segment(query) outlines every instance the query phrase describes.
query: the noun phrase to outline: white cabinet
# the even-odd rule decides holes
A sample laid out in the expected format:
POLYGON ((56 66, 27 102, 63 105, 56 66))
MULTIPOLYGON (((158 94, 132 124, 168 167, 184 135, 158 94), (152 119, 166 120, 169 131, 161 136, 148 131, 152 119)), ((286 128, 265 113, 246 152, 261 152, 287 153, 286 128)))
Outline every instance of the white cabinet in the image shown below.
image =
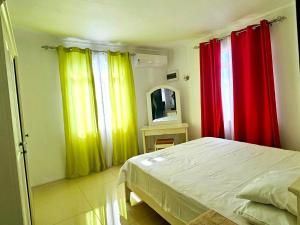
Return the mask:
POLYGON ((7 7, 5 0, 1 5, 0 18, 0 183, 0 225, 32 225, 30 205, 30 187, 27 173, 26 144, 22 119, 20 100, 20 96, 18 92, 17 59, 17 51, 7 7))

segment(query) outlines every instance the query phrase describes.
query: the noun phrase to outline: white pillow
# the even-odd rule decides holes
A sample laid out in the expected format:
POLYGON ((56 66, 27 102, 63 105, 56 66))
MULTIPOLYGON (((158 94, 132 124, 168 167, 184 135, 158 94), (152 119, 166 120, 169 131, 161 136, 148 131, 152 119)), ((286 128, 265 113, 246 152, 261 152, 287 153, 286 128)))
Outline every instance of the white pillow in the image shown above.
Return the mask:
POLYGON ((288 211, 297 217, 297 197, 292 193, 288 191, 288 187, 298 178, 300 177, 300 168, 292 168, 292 169, 276 171, 271 171, 260 176, 252 181, 240 191, 236 197, 253 201, 266 204, 270 204, 280 209, 284 209, 288 211))
POLYGON ((235 210, 234 212, 239 215, 246 219, 249 223, 256 225, 296 225, 297 223, 297 218, 293 215, 284 210, 279 209, 271 205, 268 205, 249 201, 244 204, 235 210))

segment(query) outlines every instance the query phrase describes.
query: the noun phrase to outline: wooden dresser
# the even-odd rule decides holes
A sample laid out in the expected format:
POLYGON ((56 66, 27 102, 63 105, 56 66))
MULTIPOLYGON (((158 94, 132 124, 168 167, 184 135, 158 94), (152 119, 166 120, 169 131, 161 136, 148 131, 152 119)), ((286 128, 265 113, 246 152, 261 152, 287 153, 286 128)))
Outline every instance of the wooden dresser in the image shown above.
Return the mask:
POLYGON ((147 152, 146 137, 153 136, 165 135, 180 134, 184 134, 185 136, 185 140, 187 143, 188 139, 188 124, 186 123, 180 123, 176 124, 160 125, 146 126, 142 128, 141 127, 143 142, 143 149, 145 154, 147 152))

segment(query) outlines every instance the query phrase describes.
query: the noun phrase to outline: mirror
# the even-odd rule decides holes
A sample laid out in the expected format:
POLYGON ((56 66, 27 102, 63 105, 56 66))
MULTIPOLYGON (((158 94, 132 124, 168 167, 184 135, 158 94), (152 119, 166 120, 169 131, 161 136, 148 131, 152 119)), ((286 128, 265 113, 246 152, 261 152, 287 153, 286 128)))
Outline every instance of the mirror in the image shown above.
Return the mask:
POLYGON ((181 119, 180 98, 179 91, 172 87, 166 86, 160 86, 154 88, 147 93, 147 97, 148 115, 149 125, 156 125, 166 123, 164 124, 177 123, 181 123, 181 119))

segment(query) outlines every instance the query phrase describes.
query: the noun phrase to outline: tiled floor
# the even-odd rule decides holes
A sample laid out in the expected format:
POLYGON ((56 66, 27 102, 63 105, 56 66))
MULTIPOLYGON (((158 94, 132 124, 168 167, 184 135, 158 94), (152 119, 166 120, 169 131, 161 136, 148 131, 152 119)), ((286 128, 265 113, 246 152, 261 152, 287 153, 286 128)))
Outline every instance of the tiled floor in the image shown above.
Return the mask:
POLYGON ((37 187, 33 189, 35 225, 122 225, 166 225, 169 224, 154 211, 144 203, 131 206, 125 200, 124 185, 117 186, 117 179, 119 168, 115 167, 107 170, 103 172, 72 180, 66 180, 37 187))

